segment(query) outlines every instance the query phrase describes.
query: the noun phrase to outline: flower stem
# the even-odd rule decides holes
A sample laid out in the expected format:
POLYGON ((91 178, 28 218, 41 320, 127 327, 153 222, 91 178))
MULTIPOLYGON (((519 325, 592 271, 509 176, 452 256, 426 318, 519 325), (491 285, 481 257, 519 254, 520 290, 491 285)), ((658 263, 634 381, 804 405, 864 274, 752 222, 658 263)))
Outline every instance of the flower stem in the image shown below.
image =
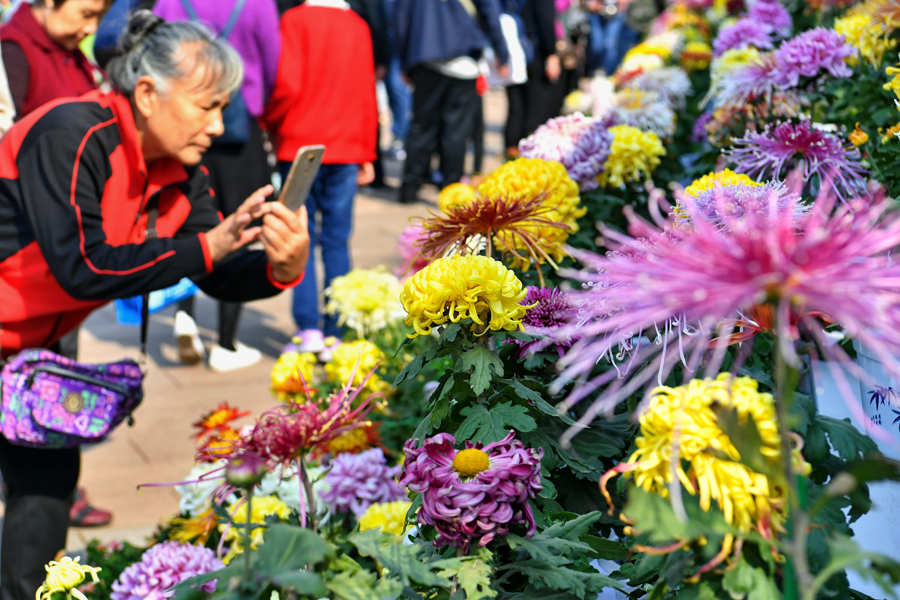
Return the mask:
POLYGON ((778 421, 779 433, 781 440, 781 455, 789 506, 789 526, 787 548, 788 561, 785 567, 785 581, 784 600, 799 600, 801 590, 811 589, 813 581, 807 560, 806 533, 808 526, 808 516, 803 510, 797 476, 793 472, 791 461, 791 433, 788 426, 790 407, 799 379, 798 370, 788 365, 781 353, 779 344, 776 344, 776 372, 778 421))
POLYGON ((300 474, 308 504, 307 509, 309 516, 310 527, 315 533, 317 530, 317 526, 315 521, 316 507, 312 483, 310 480, 306 465, 305 458, 301 455, 299 459, 300 467, 300 474))
POLYGON ((249 577, 250 569, 250 563, 251 541, 253 524, 252 521, 252 505, 253 489, 252 487, 247 490, 247 517, 244 530, 244 540, 243 557, 244 561, 243 580, 245 586, 249 587, 250 583, 249 577))

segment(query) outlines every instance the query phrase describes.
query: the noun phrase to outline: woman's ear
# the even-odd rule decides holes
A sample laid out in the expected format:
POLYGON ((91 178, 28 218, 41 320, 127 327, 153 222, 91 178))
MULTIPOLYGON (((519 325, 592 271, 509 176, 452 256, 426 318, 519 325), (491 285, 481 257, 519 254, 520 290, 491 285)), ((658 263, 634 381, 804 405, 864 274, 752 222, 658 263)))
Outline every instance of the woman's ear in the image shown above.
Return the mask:
POLYGON ((136 82, 134 93, 134 104, 137 110, 145 119, 150 117, 157 109, 159 101, 159 95, 153 78, 148 76, 143 76, 136 82))

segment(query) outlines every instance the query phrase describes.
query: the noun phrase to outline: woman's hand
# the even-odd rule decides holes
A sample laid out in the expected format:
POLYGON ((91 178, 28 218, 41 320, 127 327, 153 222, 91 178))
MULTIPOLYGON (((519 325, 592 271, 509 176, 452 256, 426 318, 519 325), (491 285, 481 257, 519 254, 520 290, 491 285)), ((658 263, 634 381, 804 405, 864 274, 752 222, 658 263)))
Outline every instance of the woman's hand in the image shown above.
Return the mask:
POLYGON ((372 162, 366 162, 361 164, 357 176, 357 185, 361 187, 366 186, 373 182, 375 178, 375 170, 372 162))
POLYGON ((213 263, 220 261, 229 254, 258 239, 262 228, 258 227, 247 228, 250 222, 271 212, 271 203, 265 203, 265 198, 273 193, 273 186, 267 185, 253 193, 233 214, 226 218, 218 225, 206 233, 206 237, 213 263))
POLYGON ((284 284, 293 282, 305 271, 309 253, 308 216, 304 205, 295 214, 279 202, 272 202, 270 211, 263 219, 262 231, 260 237, 272 268, 272 274, 275 280, 284 284))

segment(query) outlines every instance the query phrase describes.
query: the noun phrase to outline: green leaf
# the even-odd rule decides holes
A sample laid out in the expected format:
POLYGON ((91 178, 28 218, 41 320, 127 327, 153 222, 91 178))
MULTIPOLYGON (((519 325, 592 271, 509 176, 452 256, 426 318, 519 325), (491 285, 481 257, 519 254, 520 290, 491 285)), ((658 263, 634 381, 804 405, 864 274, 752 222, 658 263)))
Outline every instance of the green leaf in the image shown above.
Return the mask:
POLYGON ((900 562, 890 557, 862 550, 851 538, 845 535, 834 535, 826 542, 831 556, 831 561, 826 568, 817 575, 813 583, 812 595, 820 589, 834 576, 842 574, 844 570, 850 569, 860 574, 863 578, 872 580, 876 584, 890 597, 897 598, 892 586, 900 583, 900 562))
POLYGON ((440 334, 439 338, 442 343, 451 343, 455 341, 457 337, 461 330, 461 325, 457 323, 451 323, 444 326, 440 334))
POLYGON ((326 582, 326 586, 334 595, 335 600, 383 600, 379 592, 376 588, 378 578, 376 574, 366 571, 344 571, 326 582))
POLYGON ((477 396, 488 389, 492 378, 491 365, 494 369, 493 373, 498 377, 502 377, 504 372, 502 360, 496 353, 481 345, 476 345, 460 355, 456 365, 456 370, 464 372, 472 372, 470 380, 472 389, 477 396))
POLYGON ((542 535, 549 538, 560 538, 572 541, 579 541, 582 536, 588 533, 590 526, 602 518, 603 514, 599 511, 593 511, 593 512, 578 516, 577 518, 564 522, 555 524, 543 531, 542 535))
POLYGON ((590 552, 590 546, 585 543, 546 536, 540 533, 530 538, 526 538, 511 534, 507 537, 507 541, 513 549, 521 547, 535 560, 554 564, 558 563, 566 565, 569 561, 568 556, 576 556, 581 553, 590 552))
POLYGON ((742 557, 736 566, 727 570, 722 579, 722 587, 735 600, 780 600, 781 594, 771 577, 762 569, 752 566, 742 557))
POLYGON ((432 349, 418 355, 398 373, 393 384, 393 388, 395 388, 405 380, 412 379, 419 373, 424 366, 426 362, 431 360, 435 354, 435 350, 432 349))
POLYGON ((358 549, 361 554, 370 556, 378 561, 384 567, 390 570, 391 574, 399 578, 407 586, 413 581, 429 586, 441 586, 446 587, 450 585, 449 580, 433 572, 432 565, 424 564, 418 559, 419 549, 415 546, 392 542, 392 536, 385 534, 379 530, 369 530, 362 532, 356 532, 349 535, 348 540, 358 549))
POLYGON ((717 596, 709 582, 701 581, 700 583, 692 585, 686 585, 682 587, 678 594, 678 600, 717 600, 717 596))
MULTIPOLYGON (((754 419, 748 417, 741 422, 737 408, 727 409, 719 407, 714 409, 719 427, 732 442, 740 456, 739 462, 757 472, 765 475, 775 482, 780 482, 784 480, 783 472, 771 464, 761 453, 762 439, 754 419)), ((721 459, 732 462, 724 453, 719 453, 721 459)))
POLYGON ((264 542, 255 553, 254 557, 257 572, 265 569, 265 573, 274 577, 301 569, 305 569, 307 564, 320 562, 325 558, 333 555, 333 551, 330 545, 318 535, 310 530, 297 527, 286 524, 274 524, 264 534, 264 542))
POLYGON ((465 593, 466 600, 482 600, 496 597, 498 592, 490 586, 493 574, 492 553, 488 550, 482 547, 474 556, 464 557, 456 569, 444 569, 439 574, 446 577, 455 574, 460 587, 465 593))
POLYGON ((483 404, 475 404, 462 409, 461 414, 466 418, 457 430, 455 437, 460 441, 465 440, 476 442, 492 443, 504 439, 508 434, 510 429, 514 429, 518 432, 532 432, 538 427, 535 421, 529 414, 526 408, 507 402, 496 404, 490 411, 483 404))
POLYGON ((500 600, 579 600, 580 597, 570 592, 560 591, 551 592, 545 589, 539 589, 530 585, 521 592, 503 595, 500 600))
POLYGON ((299 571, 280 575, 272 578, 273 584, 285 590, 290 589, 302 596, 307 595, 317 597, 321 597, 327 594, 328 590, 322 581, 320 576, 314 572, 299 571))
POLYGON ((235 564, 219 570, 210 572, 195 576, 181 582, 174 588, 175 594, 172 599, 181 600, 192 600, 196 598, 196 589, 209 582, 218 579, 217 590, 221 591, 226 590, 233 589, 240 580, 242 572, 242 567, 235 564))
POLYGON ((877 452, 877 446, 873 440, 861 432, 847 419, 840 420, 823 415, 817 415, 816 422, 828 433, 828 438, 838 455, 846 461, 853 461, 870 453, 877 452))
POLYGON ((575 421, 566 415, 560 415, 556 407, 547 402, 541 394, 536 391, 529 388, 516 378, 510 379, 510 387, 518 394, 520 398, 528 400, 534 403, 535 407, 544 414, 561 420, 568 425, 574 425, 575 421))
POLYGON ((606 539, 590 535, 582 536, 582 541, 588 544, 591 548, 595 557, 602 559, 617 561, 625 560, 629 554, 627 545, 622 542, 606 539))

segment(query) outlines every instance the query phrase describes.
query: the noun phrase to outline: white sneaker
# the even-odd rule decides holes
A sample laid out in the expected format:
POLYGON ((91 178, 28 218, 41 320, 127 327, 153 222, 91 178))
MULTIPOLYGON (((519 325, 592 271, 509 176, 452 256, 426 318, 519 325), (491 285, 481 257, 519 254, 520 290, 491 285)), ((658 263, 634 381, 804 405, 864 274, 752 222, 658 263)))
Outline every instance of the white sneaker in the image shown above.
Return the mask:
POLYGON ((324 338, 324 348, 317 353, 317 357, 320 362, 325 363, 332 361, 334 352, 341 344, 341 340, 334 336, 331 336, 324 338))
POLYGON ((295 337, 300 339, 296 346, 296 351, 300 353, 312 353, 316 354, 325 349, 325 345, 323 333, 319 330, 315 329, 310 329, 306 330, 300 330, 295 337))
POLYGON ((212 371, 220 373, 228 372, 251 366, 257 363, 261 360, 262 356, 261 351, 236 341, 234 342, 235 350, 229 350, 216 343, 212 348, 209 357, 209 367, 212 371))
POLYGON ((195 321, 189 314, 183 311, 177 311, 175 315, 174 332, 179 351, 179 355, 182 361, 187 364, 196 364, 202 361, 206 353, 205 348, 199 335, 199 331, 195 321))

